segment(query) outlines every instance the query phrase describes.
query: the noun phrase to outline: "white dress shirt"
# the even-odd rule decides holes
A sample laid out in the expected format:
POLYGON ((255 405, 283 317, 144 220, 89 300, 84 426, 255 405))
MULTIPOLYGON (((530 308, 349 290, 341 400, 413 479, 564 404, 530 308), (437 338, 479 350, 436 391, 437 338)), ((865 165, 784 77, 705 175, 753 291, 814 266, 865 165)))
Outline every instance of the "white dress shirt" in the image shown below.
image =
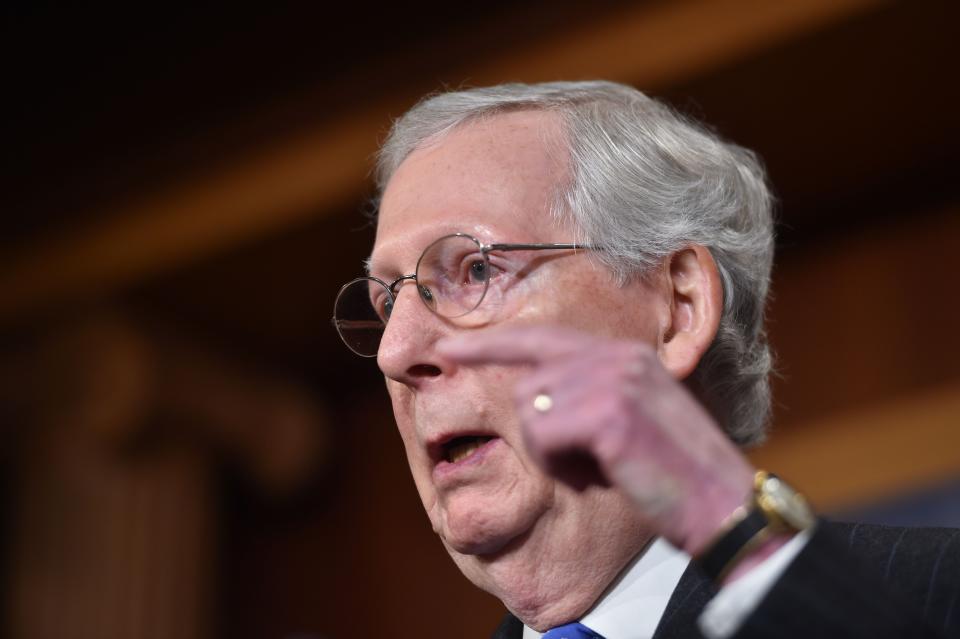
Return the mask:
MULTIPOLYGON (((630 563, 592 609, 578 621, 609 639, 651 639, 662 617, 670 598, 691 558, 658 537, 649 547, 630 563)), ((700 628, 707 639, 726 639, 736 632, 742 622, 758 604, 806 543, 810 531, 803 531, 762 563, 732 583, 722 588, 708 604, 699 618, 700 628)), ((524 625, 522 639, 539 639, 542 634, 524 625)))

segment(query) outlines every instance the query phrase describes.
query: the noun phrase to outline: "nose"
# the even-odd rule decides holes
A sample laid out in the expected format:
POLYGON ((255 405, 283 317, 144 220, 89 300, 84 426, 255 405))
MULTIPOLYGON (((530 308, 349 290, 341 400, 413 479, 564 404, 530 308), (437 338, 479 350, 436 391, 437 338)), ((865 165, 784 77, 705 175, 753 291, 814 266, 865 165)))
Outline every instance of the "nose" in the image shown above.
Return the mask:
POLYGON ((395 295, 395 302, 389 319, 384 329, 377 357, 378 365, 385 376, 408 386, 416 388, 448 372, 449 365, 438 357, 434 348, 437 341, 446 334, 447 328, 442 320, 429 310, 418 296, 415 281, 402 283, 395 295))

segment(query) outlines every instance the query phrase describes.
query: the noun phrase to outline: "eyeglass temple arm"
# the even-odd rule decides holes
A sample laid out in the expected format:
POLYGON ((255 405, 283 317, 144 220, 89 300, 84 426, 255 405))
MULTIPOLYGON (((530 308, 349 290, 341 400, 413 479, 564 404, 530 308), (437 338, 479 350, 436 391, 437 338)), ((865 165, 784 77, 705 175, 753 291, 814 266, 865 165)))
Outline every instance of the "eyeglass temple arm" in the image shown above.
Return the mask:
POLYGON ((560 249, 578 249, 587 250, 593 247, 584 244, 570 243, 535 243, 527 244, 505 243, 496 243, 494 244, 484 245, 480 248, 484 251, 497 250, 505 251, 518 250, 537 250, 560 249))

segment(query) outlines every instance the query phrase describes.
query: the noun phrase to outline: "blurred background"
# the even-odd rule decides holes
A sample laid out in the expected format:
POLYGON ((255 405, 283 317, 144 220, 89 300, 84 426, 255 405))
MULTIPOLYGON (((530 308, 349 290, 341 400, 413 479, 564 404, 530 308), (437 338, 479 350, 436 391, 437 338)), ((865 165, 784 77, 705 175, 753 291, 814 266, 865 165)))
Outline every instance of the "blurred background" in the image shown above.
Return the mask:
POLYGON ((2 10, 5 184, 0 199, 0 616, 3 636, 18 638, 206 638, 487 637, 502 607, 461 578, 431 531, 413 487, 376 365, 348 354, 329 323, 337 287, 360 272, 374 233, 362 216, 370 197, 371 156, 392 120, 428 90, 505 81, 605 78, 632 84, 699 118, 764 157, 779 198, 779 245, 769 326, 779 359, 773 436, 753 457, 801 486, 824 513, 895 523, 960 525, 960 195, 958 191, 958 5, 952 2, 847 0, 490 1, 482 5, 442 3, 372 8, 364 4, 262 3, 255 9, 210 5, 109 10, 15 3, 2 10))

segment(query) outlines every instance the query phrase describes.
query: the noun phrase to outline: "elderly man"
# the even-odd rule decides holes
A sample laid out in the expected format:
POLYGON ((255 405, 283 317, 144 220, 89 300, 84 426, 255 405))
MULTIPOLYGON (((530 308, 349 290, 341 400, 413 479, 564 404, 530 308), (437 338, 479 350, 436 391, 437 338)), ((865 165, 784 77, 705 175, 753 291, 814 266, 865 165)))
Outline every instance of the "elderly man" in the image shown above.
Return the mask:
POLYGON ((345 343, 358 354, 376 358, 384 374, 413 477, 433 528, 466 578, 501 600, 509 611, 495 637, 604 637, 608 639, 714 636, 917 636, 960 628, 956 576, 960 571, 960 541, 952 531, 912 531, 817 524, 800 496, 774 476, 752 468, 739 447, 761 440, 768 417, 770 356, 762 323, 773 250, 772 201, 756 158, 629 87, 603 82, 510 85, 437 95, 420 103, 396 122, 379 155, 380 217, 367 275, 343 287, 336 302, 335 322, 345 343))

